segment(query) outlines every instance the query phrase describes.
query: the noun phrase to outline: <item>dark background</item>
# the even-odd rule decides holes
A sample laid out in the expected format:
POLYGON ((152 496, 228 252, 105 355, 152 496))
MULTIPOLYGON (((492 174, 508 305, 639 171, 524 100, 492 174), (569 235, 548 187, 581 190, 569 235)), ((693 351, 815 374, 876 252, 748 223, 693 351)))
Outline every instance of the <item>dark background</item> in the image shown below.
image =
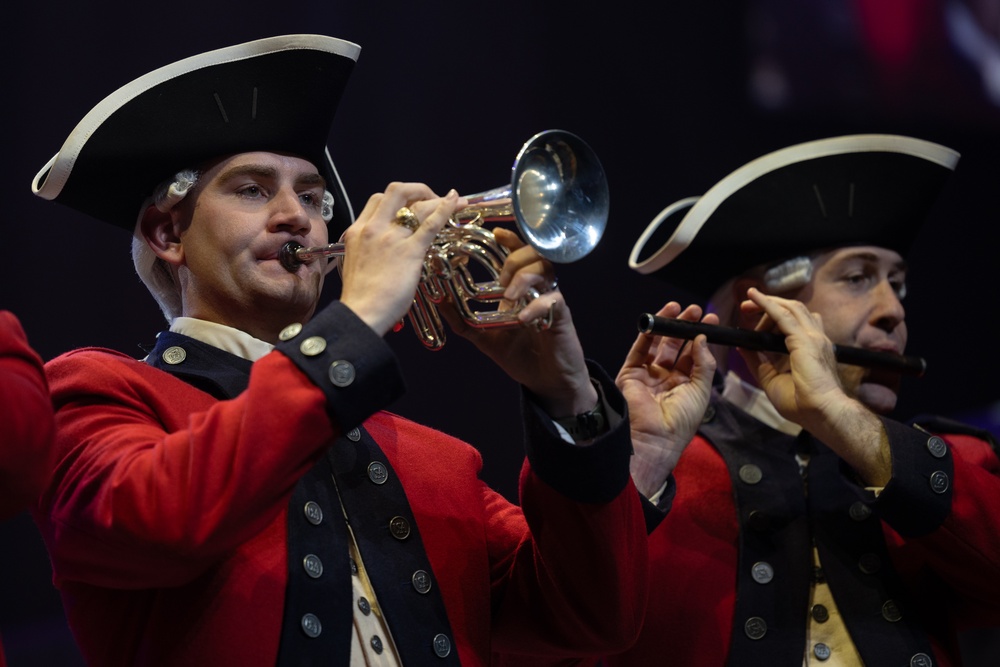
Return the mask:
MULTIPOLYGON (((777 0, 658 3, 639 9, 626 2, 514 0, 502 3, 355 1, 268 3, 257 0, 165 4, 78 2, 17 4, 6 9, 3 34, 3 199, 8 204, 0 244, 0 307, 18 314, 33 345, 45 359, 79 346, 101 345, 139 356, 165 322, 131 266, 128 234, 31 195, 30 181, 87 111, 116 88, 157 67, 199 52, 271 35, 300 32, 322 33, 357 42, 363 50, 337 115, 329 146, 357 211, 391 180, 422 180, 438 191, 476 192, 508 183, 512 159, 530 135, 556 127, 581 135, 599 154, 611 187, 611 216, 606 234, 595 252, 576 264, 559 266, 559 279, 589 355, 614 374, 635 335, 635 318, 684 293, 627 269, 630 247, 657 212, 677 199, 702 193, 728 172, 763 153, 802 141, 853 132, 903 133, 943 143, 963 153, 958 170, 910 256, 909 352, 928 359, 926 376, 906 381, 897 417, 934 411, 997 430, 999 358, 988 349, 997 315, 994 257, 999 234, 996 209, 1000 112, 987 83, 998 74, 976 65, 998 47, 989 26, 997 24, 998 2, 777 0)), ((521 451, 516 388, 463 340, 453 337, 440 353, 426 352, 408 329, 389 336, 403 363, 411 391, 391 409, 464 438, 482 449, 487 481, 514 499, 521 451)), ((30 520, 24 515, 0 525, 0 627, 11 666, 80 664, 49 578, 47 557, 30 520)), ((969 636, 969 665, 993 664, 992 635, 969 636)), ((335 299, 339 286, 333 277, 324 298, 335 299)), ((108 174, 107 196, 115 196, 115 174, 108 174)))

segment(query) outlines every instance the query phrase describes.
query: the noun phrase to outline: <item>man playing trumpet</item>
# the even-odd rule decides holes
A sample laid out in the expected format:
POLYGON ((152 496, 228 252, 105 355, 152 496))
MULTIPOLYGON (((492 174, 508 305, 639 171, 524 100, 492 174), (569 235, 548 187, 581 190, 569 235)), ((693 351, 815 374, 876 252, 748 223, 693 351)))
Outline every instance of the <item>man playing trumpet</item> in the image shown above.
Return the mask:
MULTIPOLYGON (((135 266, 171 323, 144 360, 97 348, 70 352, 47 364, 57 413, 59 466, 36 514, 72 629, 88 662, 101 665, 206 665, 487 664, 491 650, 514 647, 543 655, 623 650, 637 635, 645 602, 646 544, 642 510, 628 473, 630 446, 624 401, 604 372, 585 361, 565 300, 557 290, 542 294, 520 312, 525 323, 552 312, 552 327, 478 332, 474 341, 522 385, 528 459, 521 480, 522 511, 483 484, 478 451, 447 436, 381 410, 404 391, 400 369, 382 337, 403 316, 413 299, 426 249, 463 200, 454 192, 440 198, 422 183, 394 183, 369 199, 356 221, 325 146, 334 110, 359 51, 356 45, 323 36, 292 34, 213 51, 159 69, 120 89, 88 114, 35 181, 35 193, 132 231, 135 266), (341 299, 316 310, 328 265, 323 260, 286 269, 278 259, 286 242, 320 247, 346 227, 341 299), (593 571, 616 572, 595 582, 593 571)), ((501 280, 511 301, 550 282, 551 266, 515 238, 498 233, 511 249, 501 280)))

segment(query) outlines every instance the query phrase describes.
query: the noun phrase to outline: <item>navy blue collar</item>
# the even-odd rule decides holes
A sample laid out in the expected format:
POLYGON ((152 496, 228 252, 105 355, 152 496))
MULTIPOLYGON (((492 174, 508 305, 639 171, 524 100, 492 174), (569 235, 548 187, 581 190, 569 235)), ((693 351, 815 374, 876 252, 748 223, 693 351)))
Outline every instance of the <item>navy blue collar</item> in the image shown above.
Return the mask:
POLYGON ((156 344, 145 360, 150 365, 173 375, 221 400, 234 398, 244 391, 248 384, 252 362, 182 334, 165 331, 159 334, 156 344))

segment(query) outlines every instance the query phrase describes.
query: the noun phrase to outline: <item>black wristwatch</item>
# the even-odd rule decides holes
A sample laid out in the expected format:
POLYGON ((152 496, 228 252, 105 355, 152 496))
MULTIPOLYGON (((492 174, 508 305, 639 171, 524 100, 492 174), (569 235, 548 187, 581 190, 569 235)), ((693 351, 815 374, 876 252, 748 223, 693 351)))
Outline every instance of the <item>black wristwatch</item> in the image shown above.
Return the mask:
POLYGON ((581 441, 592 440, 606 431, 608 426, 607 420, 604 413, 604 402, 599 389, 599 397, 596 406, 592 409, 586 412, 578 414, 572 417, 554 420, 568 432, 575 441, 581 441))

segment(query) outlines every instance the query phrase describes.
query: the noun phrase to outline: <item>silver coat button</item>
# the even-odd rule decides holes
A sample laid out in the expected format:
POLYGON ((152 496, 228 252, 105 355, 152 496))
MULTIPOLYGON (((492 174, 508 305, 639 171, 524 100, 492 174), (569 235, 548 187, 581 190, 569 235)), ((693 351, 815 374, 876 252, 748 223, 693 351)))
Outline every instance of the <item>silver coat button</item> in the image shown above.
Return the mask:
POLYGON ((319 504, 314 501, 307 501, 303 507, 303 511, 307 521, 313 525, 319 525, 323 519, 323 511, 319 504))
POLYGON ((352 428, 347 434, 347 438, 353 442, 358 442, 361 438, 361 431, 357 428, 352 428))
POLYGON ((301 627, 306 635, 311 638, 316 638, 322 633, 322 626, 318 618, 313 613, 307 613, 301 617, 301 627))
POLYGON ((861 501, 856 501, 851 506, 849 510, 849 514, 852 519, 856 521, 863 521, 871 515, 871 509, 867 504, 861 501))
POLYGON ((890 622, 897 622, 902 619, 902 614, 896 604, 893 600, 888 600, 883 604, 881 612, 884 619, 890 622))
POLYGON ((432 581, 430 576, 425 570, 417 570, 412 576, 411 581, 416 591, 421 594, 426 594, 432 589, 432 581))
POLYGON ((767 626, 765 620, 759 617, 750 617, 745 623, 744 629, 747 636, 753 640, 758 640, 764 637, 767 631, 767 626))
POLYGON ((320 577, 323 572, 323 565, 321 559, 317 556, 313 554, 309 554, 303 558, 303 567, 308 576, 315 579, 320 577))
POLYGON ((739 478, 745 483, 753 485, 759 483, 762 479, 763 475, 761 469, 757 466, 753 464, 747 464, 740 467, 738 474, 739 478))
POLYGON ((858 564, 859 570, 865 574, 874 574, 881 570, 881 559, 876 553, 865 553, 860 558, 858 564))
POLYGON ((398 540, 404 540, 408 538, 410 534, 410 526, 407 520, 403 517, 399 516, 395 516, 390 521, 389 525, 391 534, 398 540))
POLYGON ((371 613, 371 607, 369 601, 364 597, 359 597, 357 604, 359 609, 363 614, 367 616, 371 613))
POLYGON ((769 563, 761 561, 756 563, 752 566, 752 577, 758 584, 766 584, 773 580, 774 576, 774 572, 773 568, 769 563))
POLYGON ((830 658, 832 652, 829 646, 823 643, 818 643, 814 645, 813 652, 816 658, 821 661, 824 661, 830 658))
POLYGON ((182 347, 176 346, 171 346, 162 353, 161 357, 166 364, 175 365, 182 363, 186 358, 186 352, 182 347))
POLYGON ((433 640, 433 646, 435 654, 440 658, 444 658, 451 654, 451 641, 447 635, 438 633, 433 640))
POLYGON ((370 641, 370 645, 376 654, 380 654, 383 650, 383 644, 381 639, 377 635, 373 635, 370 641))
POLYGON ((829 611, 823 604, 816 604, 811 609, 811 617, 818 623, 824 623, 829 620, 829 611))
POLYGON ((937 471, 931 474, 929 481, 933 493, 942 494, 946 492, 951 484, 948 476, 944 471, 937 471))
POLYGON ((931 436, 926 443, 927 448, 931 455, 937 458, 942 458, 947 455, 948 448, 946 442, 941 438, 937 436, 931 436))
POLYGON ((382 485, 387 481, 388 475, 388 471, 385 465, 381 462, 375 461, 368 466, 368 474, 370 481, 378 485, 382 485))
POLYGON ((279 334, 279 340, 283 341, 287 341, 298 335, 302 330, 302 324, 298 323, 294 323, 285 327, 279 334))
POLYGON ((354 365, 344 360, 336 360, 330 366, 328 372, 328 376, 332 384, 338 387, 346 387, 353 383, 356 375, 354 365))
POLYGON ((933 667, 933 661, 931 657, 924 653, 917 653, 912 656, 910 662, 910 667, 933 667))
POLYGON ((327 348, 327 343, 325 339, 319 336, 312 336, 305 339, 300 345, 300 351, 303 355, 312 357, 320 354, 327 348))

